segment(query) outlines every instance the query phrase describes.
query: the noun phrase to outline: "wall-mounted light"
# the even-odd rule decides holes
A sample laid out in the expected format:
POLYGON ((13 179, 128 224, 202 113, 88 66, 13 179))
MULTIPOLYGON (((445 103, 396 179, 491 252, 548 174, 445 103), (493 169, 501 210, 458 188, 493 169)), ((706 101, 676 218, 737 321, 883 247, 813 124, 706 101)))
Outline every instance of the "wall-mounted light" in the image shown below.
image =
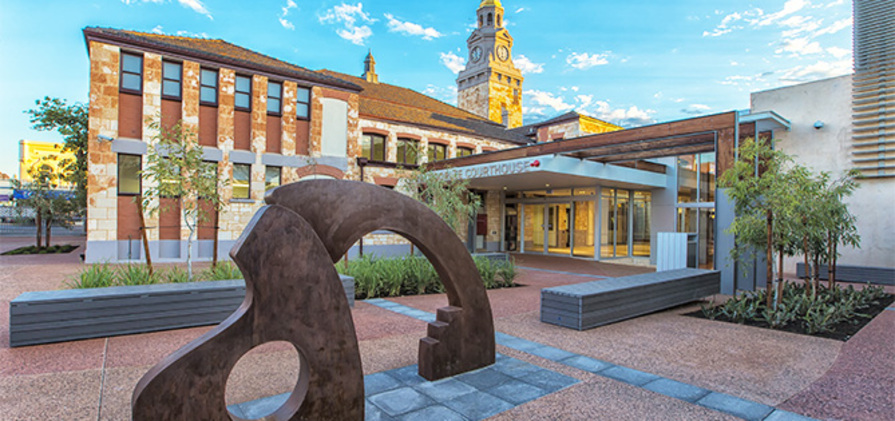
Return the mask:
POLYGON ((99 142, 101 143, 104 142, 110 142, 114 141, 114 138, 104 135, 98 135, 97 137, 99 142))
POLYGON ((826 124, 822 121, 818 120, 813 125, 816 130, 818 130, 822 129, 825 125, 826 124))

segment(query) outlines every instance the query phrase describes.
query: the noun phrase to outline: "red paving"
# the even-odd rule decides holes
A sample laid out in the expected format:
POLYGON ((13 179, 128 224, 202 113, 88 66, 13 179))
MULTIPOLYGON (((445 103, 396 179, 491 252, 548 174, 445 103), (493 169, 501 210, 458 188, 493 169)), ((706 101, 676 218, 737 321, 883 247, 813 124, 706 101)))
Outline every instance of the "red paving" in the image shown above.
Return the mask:
MULTIPOLYGON (((844 346, 830 369, 813 384, 791 397, 780 397, 783 409, 824 419, 838 419, 895 420, 895 334, 895 311, 885 311, 844 346)), ((12 349, 8 348, 8 301, 26 290, 54 289, 59 287, 61 276, 69 276, 82 267, 79 263, 78 251, 68 255, 14 257, 0 257, 0 305, 0 385, 6 377, 76 372, 102 369, 107 339, 97 339, 12 349)), ((618 265, 558 257, 515 255, 517 265, 541 270, 520 269, 517 281, 522 286, 488 292, 495 319, 504 319, 535 312, 540 308, 540 288, 566 284, 593 281, 595 276, 613 277, 648 272, 650 268, 618 265), (547 271, 576 272, 593 276, 578 276, 547 271)), ((143 367, 155 363, 212 328, 205 327, 109 338, 105 367, 143 367)), ((359 301, 351 312, 359 340, 363 342, 410 335, 423 336, 426 329, 425 323, 359 301)), ((432 313, 447 304, 446 295, 437 295, 393 298, 393 301, 432 313)), ((30 239, 3 239, 0 251, 30 244, 30 239)), ((57 238, 54 243, 78 242, 78 238, 57 238)))

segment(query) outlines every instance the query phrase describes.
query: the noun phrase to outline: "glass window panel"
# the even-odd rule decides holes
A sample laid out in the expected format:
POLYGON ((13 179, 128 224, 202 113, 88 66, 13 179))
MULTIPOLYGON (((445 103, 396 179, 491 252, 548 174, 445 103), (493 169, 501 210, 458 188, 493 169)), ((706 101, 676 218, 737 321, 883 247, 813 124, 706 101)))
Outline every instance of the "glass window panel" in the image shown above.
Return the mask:
POLYGON ((140 174, 142 163, 142 157, 135 155, 119 155, 118 164, 118 194, 132 194, 136 195, 141 193, 141 181, 140 174))
POLYGON ((281 174, 282 172, 280 167, 266 167, 265 174, 265 191, 281 186, 281 174))
POLYGON ((281 93, 282 86, 280 83, 276 82, 269 82, 268 85, 268 97, 271 98, 281 98, 282 92, 281 93))
POLYGON ((601 247, 601 258, 610 258, 615 257, 614 241, 615 235, 615 213, 615 189, 603 189, 601 199, 601 205, 602 211, 600 223, 601 223, 601 237, 600 241, 601 247))
POLYGON ((418 161, 418 143, 416 140, 408 139, 398 139, 397 150, 397 162, 399 163, 411 165, 417 165, 418 161))
POLYGON ((378 161, 386 161, 385 142, 385 138, 381 136, 373 136, 372 138, 373 142, 372 147, 372 159, 378 161))
POLYGON ((714 269, 714 222, 715 217, 714 213, 714 209, 699 209, 699 231, 697 252, 699 267, 705 269, 714 269))
POLYGON ((698 201, 697 190, 698 164, 696 155, 678 156, 678 203, 693 203, 698 201))
POLYGON ((306 88, 298 88, 297 91, 297 101, 303 103, 309 103, 310 101, 310 90, 306 88))
POLYGON ((163 88, 162 93, 164 96, 175 97, 180 97, 181 91, 181 83, 176 81, 164 80, 163 83, 163 88))
POLYGON ((700 155, 699 173, 699 202, 714 202, 715 198, 716 170, 715 153, 708 153, 700 155))
POLYGON ((505 250, 509 252, 515 252, 519 251, 519 232, 520 234, 519 225, 518 205, 514 204, 507 204, 505 210, 505 234, 504 238, 505 244, 505 250))
POLYGON ((524 251, 529 252, 544 253, 544 205, 538 205, 524 205, 524 251))
POLYGON ((647 192, 635 192, 633 206, 633 256, 650 256, 651 252, 651 193, 647 192))
POLYGON ((133 73, 142 74, 142 57, 140 56, 128 54, 122 54, 122 70, 133 73))
POLYGON ((628 246, 629 242, 630 196, 628 190, 618 190, 615 209, 616 213, 616 227, 615 231, 616 235, 616 242, 615 253, 616 257, 624 257, 629 256, 629 250, 628 246))
POLYGON ((309 118, 309 106, 308 104, 298 103, 297 106, 296 112, 296 116, 300 118, 309 118))
POLYGON ((281 103, 279 99, 269 98, 268 100, 268 104, 267 109, 268 113, 279 114, 280 112, 280 105, 281 103))
POLYGON ((209 87, 217 87, 218 79, 218 75, 217 71, 203 69, 201 72, 201 85, 209 87))
POLYGON ((234 164, 233 169, 233 199, 250 199, 250 194, 251 166, 242 164, 234 164))
POLYGON ((575 207, 574 214, 574 229, 573 236, 574 248, 573 250, 574 256, 585 257, 594 257, 595 249, 594 245, 595 231, 594 221, 595 213, 594 201, 578 201, 573 203, 575 207))
POLYGON ((235 96, 235 107, 243 109, 251 109, 250 95, 242 93, 237 93, 235 96))
POLYGON ((182 74, 182 68, 181 64, 177 63, 167 62, 163 62, 163 78, 173 80, 181 80, 182 74))
POLYGON ((596 188, 578 188, 574 189, 574 195, 577 196, 593 196, 597 194, 596 192, 596 188))
POLYGON ((122 84, 121 88, 130 90, 141 91, 141 76, 128 73, 124 73, 122 76, 122 84))
POLYGON ((251 79, 247 77, 241 76, 236 76, 236 92, 251 93, 251 79))
POLYGON ((206 103, 217 103, 217 91, 215 88, 202 86, 200 90, 200 101, 206 103))

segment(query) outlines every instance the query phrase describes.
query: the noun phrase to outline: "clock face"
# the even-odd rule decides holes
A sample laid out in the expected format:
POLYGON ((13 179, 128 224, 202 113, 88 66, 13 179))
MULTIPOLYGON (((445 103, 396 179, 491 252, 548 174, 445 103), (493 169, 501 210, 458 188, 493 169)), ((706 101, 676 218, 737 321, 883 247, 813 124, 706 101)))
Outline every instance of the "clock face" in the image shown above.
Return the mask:
POLYGON ((497 55, 498 57, 501 61, 505 61, 509 59, 509 49, 505 46, 500 46, 497 51, 497 55))
POLYGON ((474 62, 478 62, 482 57, 482 50, 481 48, 477 46, 477 47, 473 48, 470 54, 471 60, 474 62))

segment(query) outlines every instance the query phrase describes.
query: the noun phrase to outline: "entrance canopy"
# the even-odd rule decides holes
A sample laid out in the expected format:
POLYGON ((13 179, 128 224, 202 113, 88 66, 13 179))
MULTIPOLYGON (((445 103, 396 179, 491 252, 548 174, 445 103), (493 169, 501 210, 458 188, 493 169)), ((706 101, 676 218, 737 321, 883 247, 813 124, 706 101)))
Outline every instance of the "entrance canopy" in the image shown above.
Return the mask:
POLYGON ((455 169, 471 182, 471 187, 493 189, 506 187, 510 189, 543 188, 545 184, 569 187, 579 185, 593 186, 595 180, 611 180, 623 186, 627 184, 633 187, 665 187, 665 166, 649 160, 657 158, 711 152, 716 152, 718 174, 722 174, 733 165, 739 140, 757 136, 771 139, 773 130, 789 128, 789 122, 773 112, 752 115, 736 111, 624 130, 538 144, 431 163, 428 167, 434 170, 455 169))

